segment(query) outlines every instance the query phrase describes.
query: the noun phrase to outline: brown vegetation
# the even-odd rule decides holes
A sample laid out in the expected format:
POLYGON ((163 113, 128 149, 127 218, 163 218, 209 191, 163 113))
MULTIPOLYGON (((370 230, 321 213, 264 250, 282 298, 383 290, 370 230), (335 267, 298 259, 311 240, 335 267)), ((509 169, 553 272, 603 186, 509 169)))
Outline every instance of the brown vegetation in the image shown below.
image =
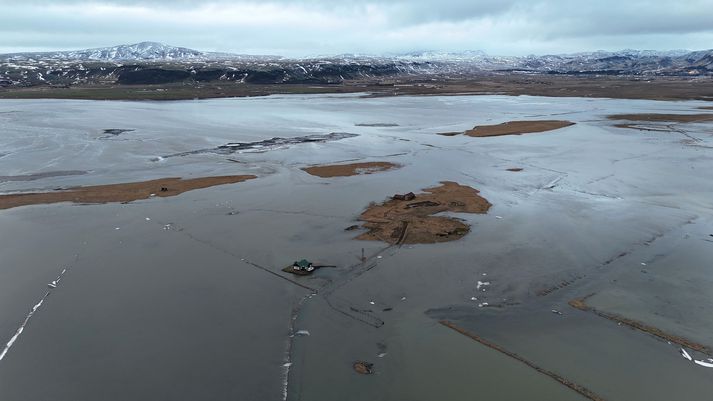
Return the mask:
POLYGON ((468 77, 456 78, 425 76, 407 76, 389 79, 389 84, 379 78, 349 81, 340 84, 324 85, 276 84, 272 85, 250 84, 235 82, 203 83, 199 85, 186 85, 182 83, 156 85, 94 86, 75 86, 63 88, 45 86, 26 88, 0 88, 0 98, 44 98, 120 100, 173 100, 203 98, 218 98, 297 93, 343 93, 366 92, 378 96, 421 95, 488 95, 493 94, 568 97, 673 100, 692 99, 711 101, 710 85, 713 81, 708 77, 646 77, 642 79, 633 79, 628 76, 596 76, 496 74, 482 73, 468 77))
POLYGON ((324 178, 350 176, 374 173, 398 168, 400 165, 388 162, 364 162, 362 163, 314 166, 302 168, 302 170, 312 175, 324 178))
POLYGON ((128 202, 149 198, 153 196, 164 197, 175 196, 188 191, 220 185, 236 183, 256 178, 254 175, 236 175, 232 176, 205 177, 189 179, 183 179, 175 177, 139 182, 114 184, 80 187, 75 187, 47 192, 20 193, 0 195, 0 209, 7 209, 25 205, 46 204, 63 202, 86 203, 128 202))
POLYGON ((492 205, 486 199, 480 196, 478 190, 452 182, 442 182, 441 186, 425 189, 425 193, 409 196, 397 196, 380 204, 371 205, 360 216, 360 220, 364 222, 363 227, 370 230, 356 238, 362 240, 378 240, 394 244, 433 243, 451 241, 461 238, 470 231, 470 227, 457 219, 433 215, 443 212, 468 213, 486 213, 492 205))
POLYGON ((559 129, 576 124, 570 121, 558 120, 534 120, 532 121, 515 121, 505 122, 501 124, 491 125, 477 126, 470 130, 465 131, 465 135, 473 137, 483 137, 509 135, 519 135, 529 133, 536 133, 559 129))
POLYGON ((570 306, 583 311, 588 311, 591 309, 586 303, 586 299, 594 295, 595 294, 589 294, 587 296, 570 300, 568 303, 570 306))

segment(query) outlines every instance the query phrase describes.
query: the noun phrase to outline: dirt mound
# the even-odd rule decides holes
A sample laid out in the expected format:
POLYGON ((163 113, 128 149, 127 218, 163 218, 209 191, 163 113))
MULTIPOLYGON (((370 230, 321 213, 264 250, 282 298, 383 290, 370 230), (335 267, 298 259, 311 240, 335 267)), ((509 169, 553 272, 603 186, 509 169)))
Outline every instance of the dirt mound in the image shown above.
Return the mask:
POLYGON ((0 195, 0 209, 7 209, 27 205, 57 203, 62 202, 91 203, 127 202, 149 198, 153 196, 164 197, 175 196, 188 191, 220 185, 236 183, 256 178, 254 175, 237 175, 233 176, 204 177, 185 180, 177 177, 163 178, 149 181, 69 188, 65 190, 60 190, 49 192, 24 193, 0 195))
POLYGON ((365 361, 357 361, 353 363, 353 368, 357 373, 365 375, 372 374, 374 371, 373 364, 365 361))
POLYGON ((480 195, 478 190, 452 182, 444 181, 441 186, 425 189, 425 193, 418 194, 410 200, 398 199, 393 198, 381 204, 373 204, 360 215, 360 220, 364 222, 363 227, 370 230, 356 238, 362 240, 378 240, 393 244, 437 243, 456 240, 466 235, 471 230, 468 225, 454 218, 433 215, 441 212, 472 213, 485 214, 492 205, 480 195))
POLYGON ((302 170, 312 175, 324 178, 350 176, 374 173, 399 168, 400 165, 388 162, 365 162, 360 163, 314 166, 302 168, 302 170))
MULTIPOLYGON (((563 120, 531 120, 527 121, 510 121, 495 125, 487 125, 477 126, 470 130, 463 132, 463 134, 473 137, 484 137, 508 135, 519 135, 529 133, 533 133, 549 131, 573 125, 576 123, 563 120)), ((449 136, 455 136, 461 134, 457 132, 445 132, 438 135, 449 136)))

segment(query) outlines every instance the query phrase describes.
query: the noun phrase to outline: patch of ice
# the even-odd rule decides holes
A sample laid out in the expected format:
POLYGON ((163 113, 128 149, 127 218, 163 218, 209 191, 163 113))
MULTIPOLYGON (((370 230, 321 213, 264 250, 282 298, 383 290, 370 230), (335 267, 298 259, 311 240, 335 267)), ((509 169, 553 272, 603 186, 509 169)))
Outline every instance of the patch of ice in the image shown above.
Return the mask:
POLYGON ((22 333, 25 327, 30 319, 43 303, 49 294, 48 291, 37 304, 33 306, 33 307, 21 325, 13 336, 6 344, 3 350, 0 354, 0 361, 5 357, 9 350, 22 333))
POLYGON ((699 365, 704 367, 713 368, 713 363, 710 363, 698 360, 694 360, 694 364, 695 363, 699 365))

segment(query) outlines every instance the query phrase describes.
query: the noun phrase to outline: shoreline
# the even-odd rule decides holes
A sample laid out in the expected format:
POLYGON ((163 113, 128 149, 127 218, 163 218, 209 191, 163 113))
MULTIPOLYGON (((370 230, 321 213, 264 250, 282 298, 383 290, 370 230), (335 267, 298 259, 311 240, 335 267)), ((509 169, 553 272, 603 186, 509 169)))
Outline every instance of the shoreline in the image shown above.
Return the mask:
POLYGON ((352 81, 330 85, 290 84, 243 84, 231 82, 219 82, 206 84, 188 83, 157 85, 110 85, 102 86, 50 87, 0 88, 0 99, 46 99, 160 101, 209 99, 241 97, 253 97, 290 94, 347 94, 364 93, 365 97, 404 96, 492 95, 601 98, 659 100, 697 100, 713 102, 713 94, 706 84, 713 84, 713 77, 679 77, 587 76, 515 75, 483 74, 460 78, 421 76, 376 80, 352 81))

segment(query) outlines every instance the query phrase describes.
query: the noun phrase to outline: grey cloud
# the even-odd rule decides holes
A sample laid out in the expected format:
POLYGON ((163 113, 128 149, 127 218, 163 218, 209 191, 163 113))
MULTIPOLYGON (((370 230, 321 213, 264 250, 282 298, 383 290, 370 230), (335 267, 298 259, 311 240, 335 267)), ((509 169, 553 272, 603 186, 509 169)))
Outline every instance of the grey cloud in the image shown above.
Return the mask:
POLYGON ((371 7, 385 11, 393 22, 408 23, 423 23, 439 21, 457 22, 482 18, 504 16, 510 13, 527 18, 539 18, 556 29, 558 25, 564 23, 572 30, 577 27, 586 32, 597 30, 626 33, 635 32, 679 32, 697 29, 713 29, 713 0, 685 0, 665 5, 655 0, 603 0, 586 2, 567 0, 368 0, 249 0, 243 1, 225 0, 26 0, 20 3, 9 0, 1 0, 0 4, 6 3, 9 9, 18 4, 52 6, 87 4, 104 4, 108 5, 152 7, 159 9, 188 9, 211 5, 233 5, 241 3, 274 4, 343 13, 348 13, 358 10, 364 11, 371 7))
POLYGON ((551 4, 541 7, 536 7, 531 10, 534 20, 542 22, 549 21, 549 28, 543 31, 549 32, 549 37, 603 35, 627 35, 638 34, 687 33, 706 31, 713 31, 713 1, 705 0, 678 2, 674 6, 664 7, 658 1, 638 1, 604 2, 584 4, 574 4, 570 2, 559 4, 555 7, 551 4))
POLYGON ((56 49, 93 47, 150 40, 207 50, 301 55, 323 53, 360 52, 374 53, 419 50, 469 50, 484 49, 490 53, 507 54, 578 51, 646 46, 659 49, 713 47, 705 41, 713 37, 713 0, 688 0, 665 6, 655 0, 602 0, 594 2, 563 0, 370 0, 364 1, 290 0, 246 1, 212 0, 26 0, 22 2, 0 0, 0 50, 24 48, 52 50, 56 49), (257 24, 239 13, 241 8, 273 7, 263 13, 276 15, 256 15, 264 25, 257 24), (108 13, 89 14, 80 11, 101 5, 123 7, 108 13), (224 10, 237 16, 234 24, 222 14, 224 10))

